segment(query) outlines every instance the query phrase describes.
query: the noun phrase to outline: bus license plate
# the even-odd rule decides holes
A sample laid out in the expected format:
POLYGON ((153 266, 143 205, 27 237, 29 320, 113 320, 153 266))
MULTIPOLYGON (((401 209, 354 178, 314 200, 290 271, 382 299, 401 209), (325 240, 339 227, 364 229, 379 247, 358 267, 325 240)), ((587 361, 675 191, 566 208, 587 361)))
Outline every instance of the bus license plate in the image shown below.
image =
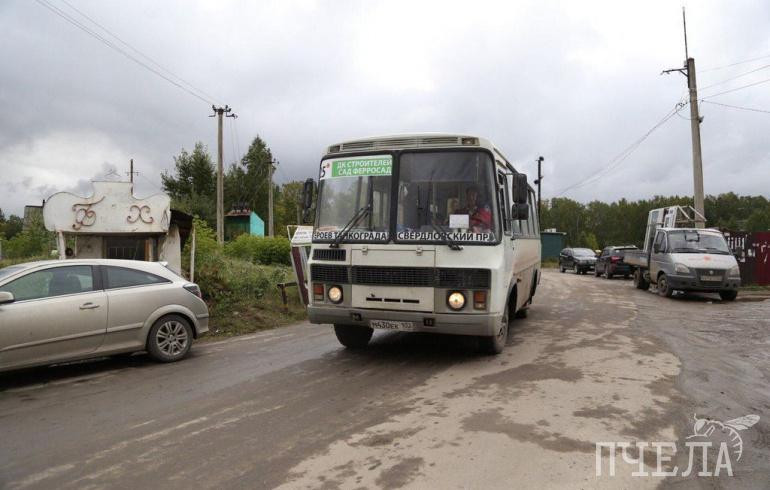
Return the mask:
POLYGON ((374 320, 370 320, 370 327, 378 329, 394 330, 405 331, 414 331, 414 323, 405 321, 374 320))

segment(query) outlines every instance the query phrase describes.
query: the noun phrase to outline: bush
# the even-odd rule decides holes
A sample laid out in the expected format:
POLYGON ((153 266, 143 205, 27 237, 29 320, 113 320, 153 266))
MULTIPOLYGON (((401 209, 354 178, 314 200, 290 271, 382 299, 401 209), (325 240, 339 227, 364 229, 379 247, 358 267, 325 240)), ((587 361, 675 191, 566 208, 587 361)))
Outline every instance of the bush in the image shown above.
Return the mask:
POLYGON ((225 245, 225 254, 230 257, 237 258, 255 263, 266 265, 279 264, 286 265, 290 265, 290 251, 291 247, 288 239, 281 237, 260 237, 243 234, 225 245))

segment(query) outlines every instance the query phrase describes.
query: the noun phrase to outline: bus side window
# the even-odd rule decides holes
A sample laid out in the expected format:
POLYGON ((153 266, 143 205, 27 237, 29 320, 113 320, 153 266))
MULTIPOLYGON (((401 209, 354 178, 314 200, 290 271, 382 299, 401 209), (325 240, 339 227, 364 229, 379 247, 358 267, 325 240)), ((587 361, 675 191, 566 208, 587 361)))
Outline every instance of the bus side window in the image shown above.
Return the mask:
POLYGON ((498 202, 500 209, 500 214, 503 226, 504 234, 509 235, 511 234, 509 215, 510 206, 509 201, 507 179, 505 174, 501 172, 498 172, 498 202))
POLYGON ((539 219, 537 207, 537 201, 535 197, 534 191, 530 190, 528 194, 529 194, 529 217, 530 235, 534 237, 539 237, 540 234, 539 229, 539 219))

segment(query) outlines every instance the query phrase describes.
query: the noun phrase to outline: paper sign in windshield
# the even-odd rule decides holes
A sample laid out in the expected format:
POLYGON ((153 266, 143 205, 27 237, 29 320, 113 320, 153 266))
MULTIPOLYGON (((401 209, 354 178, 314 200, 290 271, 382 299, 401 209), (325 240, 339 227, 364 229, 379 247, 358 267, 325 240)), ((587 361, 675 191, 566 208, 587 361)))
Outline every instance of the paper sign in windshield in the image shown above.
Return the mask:
POLYGON ((351 177, 388 176, 392 174, 392 155, 380 155, 378 156, 354 157, 349 158, 324 160, 321 165, 320 178, 322 180, 330 178, 351 177))

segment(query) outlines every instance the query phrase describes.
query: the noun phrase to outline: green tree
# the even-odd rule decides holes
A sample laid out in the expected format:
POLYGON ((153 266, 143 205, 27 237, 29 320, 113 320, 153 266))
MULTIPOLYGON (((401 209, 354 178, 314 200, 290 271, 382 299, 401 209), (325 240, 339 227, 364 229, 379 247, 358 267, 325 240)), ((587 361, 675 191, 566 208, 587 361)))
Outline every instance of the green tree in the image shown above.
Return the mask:
MULTIPOLYGON (((271 151, 263 139, 258 136, 253 140, 241 161, 230 166, 227 171, 224 184, 225 190, 225 209, 229 209, 235 204, 244 205, 259 215, 267 224, 268 212, 269 169, 273 159, 271 151)), ((277 191, 274 187, 274 204, 277 191)), ((274 226, 277 221, 274 217, 274 226)))
POLYGON ((757 209, 750 215, 746 221, 745 230, 749 232, 766 231, 770 230, 770 210, 766 209, 757 209))
POLYGON ((20 233, 23 229, 23 220, 21 217, 14 215, 10 215, 7 220, 4 221, 3 226, 3 230, 5 238, 9 240, 13 238, 20 233))
POLYGON ((197 142, 191 154, 183 148, 178 156, 174 157, 174 171, 172 175, 165 171, 161 176, 163 189, 171 196, 173 207, 197 216, 214 225, 216 221, 216 175, 214 165, 206 147, 203 143, 197 142))

